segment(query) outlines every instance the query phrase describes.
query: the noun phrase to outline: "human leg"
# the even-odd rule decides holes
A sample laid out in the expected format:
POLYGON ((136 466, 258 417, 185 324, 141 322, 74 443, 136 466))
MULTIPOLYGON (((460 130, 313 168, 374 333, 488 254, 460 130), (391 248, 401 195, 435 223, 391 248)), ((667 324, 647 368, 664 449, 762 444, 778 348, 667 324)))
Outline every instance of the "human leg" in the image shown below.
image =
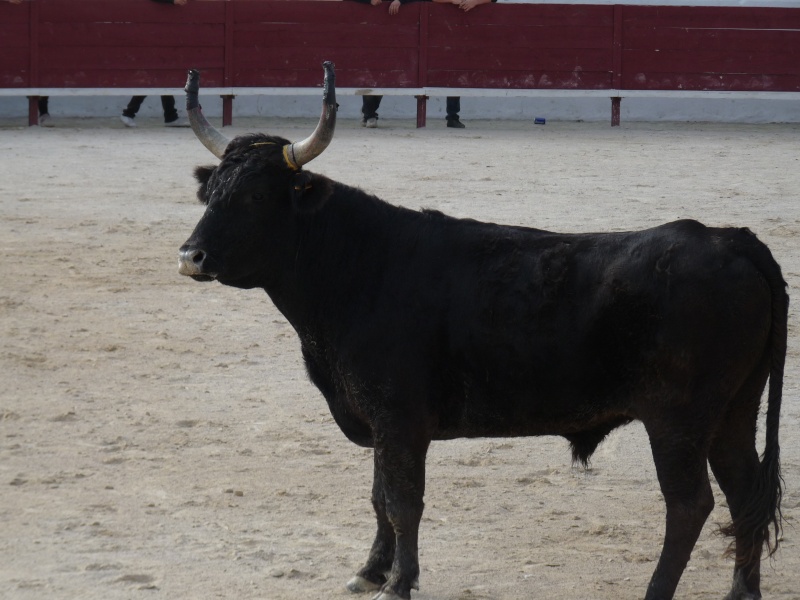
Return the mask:
POLYGON ((164 120, 165 123, 170 123, 176 121, 178 118, 178 113, 175 107, 175 100, 174 96, 170 95, 161 95, 161 101, 163 110, 164 120))
POLYGON ((383 97, 379 95, 377 96, 362 96, 362 126, 373 128, 377 126, 378 113, 377 112, 383 97))
POLYGON ((49 127, 53 127, 53 123, 50 117, 48 108, 48 103, 49 97, 43 96, 38 98, 39 126, 49 127))
POLYGON ((446 114, 447 126, 453 128, 465 128, 464 124, 460 122, 459 118, 460 106, 460 97, 447 97, 446 102, 446 114))
POLYGON ((124 109, 122 114, 130 118, 134 118, 138 112, 146 96, 133 96, 129 102, 126 108, 124 109))
POLYGON ((120 118, 123 123, 126 127, 135 127, 135 117, 139 110, 146 96, 133 96, 124 110, 120 118))

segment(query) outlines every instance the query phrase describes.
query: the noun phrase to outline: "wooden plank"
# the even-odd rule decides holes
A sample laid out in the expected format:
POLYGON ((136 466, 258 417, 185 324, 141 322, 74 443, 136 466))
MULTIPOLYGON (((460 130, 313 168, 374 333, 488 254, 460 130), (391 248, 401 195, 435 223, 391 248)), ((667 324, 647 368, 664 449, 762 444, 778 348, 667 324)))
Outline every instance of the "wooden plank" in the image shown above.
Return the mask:
POLYGON ((647 6, 625 5, 625 28, 634 26, 639 27, 664 28, 673 27, 698 28, 776 29, 800 29, 800 10, 793 8, 752 7, 670 6, 647 6))
POLYGON ((540 26, 555 26, 569 24, 604 26, 613 27, 613 5, 567 4, 499 4, 467 12, 456 10, 446 4, 428 4, 431 28, 445 29, 459 23, 515 26, 521 23, 536 24, 540 26))
POLYGON ((183 6, 177 6, 137 0, 35 0, 41 7, 40 21, 45 22, 87 23, 98 22, 147 23, 224 23, 225 2, 221 1, 205 2, 193 1, 183 6))
POLYGON ((699 73, 650 72, 645 73, 628 72, 622 80, 623 89, 636 90, 726 91, 773 92, 800 92, 800 76, 794 75, 705 74, 699 73))
POLYGON ((526 72, 518 71, 505 71, 497 69, 490 70, 472 70, 466 71, 444 70, 428 70, 428 87, 523 89, 565 89, 569 90, 584 89, 612 89, 612 75, 611 71, 605 72, 545 71, 534 69, 526 72))
POLYGON ((419 21, 420 4, 409 4, 402 6, 397 15, 389 15, 387 3, 376 7, 353 2, 314 3, 302 5, 297 2, 252 2, 245 0, 229 0, 233 4, 236 23, 284 23, 288 24, 301 22, 322 24, 334 29, 340 25, 364 23, 372 26, 379 25, 387 25, 398 26, 415 24, 419 21))
POLYGON ((473 46, 485 48, 497 48, 510 47, 521 50, 527 48, 612 48, 613 29, 609 26, 579 25, 565 25, 544 26, 518 23, 514 25, 500 27, 495 25, 481 24, 469 25, 461 24, 436 32, 431 31, 428 40, 429 47, 444 46, 460 47, 473 46))
POLYGON ((624 50, 624 63, 627 71, 642 72, 706 73, 713 74, 734 74, 738 73, 757 74, 800 74, 800 65, 797 54, 778 53, 751 54, 746 48, 726 50, 624 50))
MULTIPOLYGON (((39 35, 41 18, 40 20, 41 5, 37 2, 30 4, 30 16, 29 26, 30 36, 29 83, 30 87, 37 87, 40 83, 39 76, 40 54, 40 45, 41 39, 39 35)), ((28 124, 33 124, 32 117, 28 124)), ((36 114, 37 120, 38 124, 38 114, 36 114)))
POLYGON ((304 70, 310 68, 318 68, 324 60, 332 60, 338 68, 353 69, 372 69, 379 68, 408 70, 410 75, 414 73, 417 65, 417 55, 403 48, 384 48, 380 54, 366 53, 359 48, 313 47, 293 48, 291 52, 283 53, 266 52, 262 53, 256 52, 241 54, 237 53, 234 68, 256 69, 289 69, 304 70))
POLYGON ((235 25, 235 46, 240 47, 277 48, 282 49, 307 46, 330 46, 360 48, 365 54, 367 49, 372 52, 378 52, 384 47, 417 49, 419 42, 419 30, 417 25, 403 25, 381 26, 357 24, 345 24, 332 29, 329 25, 316 23, 250 23, 235 25))
POLYGON ((101 54, 93 47, 54 47, 46 46, 41 48, 41 65, 67 72, 72 71, 96 70, 105 69, 121 71, 146 69, 197 68, 222 68, 224 63, 223 50, 219 47, 146 48, 121 46, 105 48, 101 54))
POLYGON ((0 21, 0 49, 5 50, 11 48, 28 48, 30 41, 28 22, 22 23, 8 23, 0 21))
POLYGON ((518 70, 551 69, 569 71, 579 70, 586 71, 613 71, 612 56, 610 49, 584 49, 556 48, 539 51, 520 52, 515 48, 433 48, 429 50, 428 60, 429 70, 494 70, 511 71, 518 70))
POLYGON ((657 28, 637 27, 625 29, 625 48, 629 50, 636 49, 674 49, 691 51, 704 50, 726 51, 733 50, 761 53, 789 53, 800 57, 800 30, 689 29, 679 28, 657 28))
MULTIPOLYGON (((227 2, 225 10, 224 56, 224 84, 227 86, 232 84, 233 80, 233 71, 235 64, 235 12, 232 4, 227 2)), ((228 117, 230 117, 228 124, 232 118, 232 109, 233 99, 227 96, 223 101, 224 120, 228 117)))
MULTIPOLYGON (((620 87, 623 68, 622 66, 623 22, 624 7, 617 4, 614 8, 614 26, 612 36, 612 61, 613 65, 612 84, 615 87, 620 87)), ((612 103, 612 125, 619 125, 619 102, 612 103)))
POLYGON ((15 5, 0 1, 0 87, 11 88, 21 88, 30 87, 31 79, 30 65, 31 59, 30 18, 31 6, 26 3, 15 5))
MULTIPOLYGON (((111 88, 146 88, 153 87, 182 88, 186 80, 186 69, 174 69, 154 70, 150 69, 136 70, 73 70, 55 69, 48 67, 42 69, 40 75, 40 87, 111 88)), ((221 86, 223 79, 222 69, 202 69, 203 83, 205 87, 217 87, 221 86)))
POLYGON ((176 47, 189 46, 221 46, 224 42, 224 24, 211 23, 60 23, 42 23, 40 30, 41 42, 43 46, 58 46, 62 47, 83 46, 105 47, 110 46, 143 47, 162 46, 176 47))
MULTIPOLYGON (((4 1, 0 1, 0 23, 18 28, 23 26, 26 30, 29 22, 30 7, 27 3, 13 4, 4 1)), ((4 45, 0 40, 0 46, 4 45)))
MULTIPOLYGON (((322 87, 319 65, 317 68, 307 70, 245 69, 240 68, 234 71, 233 77, 237 87, 322 87)), ((338 87, 373 88, 383 87, 416 88, 416 78, 414 74, 406 70, 372 69, 349 69, 337 65, 336 74, 338 87)))
POLYGON ((30 75, 27 66, 16 63, 10 65, 4 61, 0 61, 0 87, 7 88, 24 88, 29 87, 30 75))

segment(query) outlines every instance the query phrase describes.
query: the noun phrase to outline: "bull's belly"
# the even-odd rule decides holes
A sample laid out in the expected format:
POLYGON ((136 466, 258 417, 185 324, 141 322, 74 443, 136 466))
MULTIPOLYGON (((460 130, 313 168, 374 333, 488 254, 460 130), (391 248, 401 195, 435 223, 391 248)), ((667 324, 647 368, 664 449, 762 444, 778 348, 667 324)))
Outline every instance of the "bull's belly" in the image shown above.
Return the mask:
POLYGON ((503 402, 488 400, 481 402, 464 402, 457 408, 451 406, 438 414, 434 439, 440 440, 481 437, 521 437, 551 435, 567 436, 606 428, 631 421, 635 418, 627 394, 581 400, 573 398, 555 398, 539 402, 507 400, 503 402))

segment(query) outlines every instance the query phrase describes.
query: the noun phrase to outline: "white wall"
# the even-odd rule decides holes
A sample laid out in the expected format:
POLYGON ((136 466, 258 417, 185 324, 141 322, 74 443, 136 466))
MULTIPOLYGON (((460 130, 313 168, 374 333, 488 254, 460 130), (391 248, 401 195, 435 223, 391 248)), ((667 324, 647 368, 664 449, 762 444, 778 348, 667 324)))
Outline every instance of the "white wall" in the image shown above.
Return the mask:
MULTIPOLYGON (((738 100, 720 99, 665 99, 623 98, 621 105, 621 121, 693 121, 761 123, 800 122, 800 100, 747 99, 738 100)), ((461 119, 491 119, 526 120, 541 116, 550 120, 585 121, 610 121, 610 99, 526 98, 466 98, 462 99, 461 119)), ((310 96, 293 97, 281 96, 238 97, 234 101, 234 121, 237 116, 292 117, 315 117, 319 114, 321 98, 310 96)), ((113 117, 120 114, 130 98, 117 96, 95 97, 55 97, 50 98, 50 114, 54 117, 113 117)), ((412 97, 387 97, 383 99, 379 113, 381 117, 392 119, 416 119, 416 102, 412 97)), ((27 99, 23 97, 0 97, 0 118, 27 119, 27 99)), ((360 118, 360 99, 352 96, 339 96, 340 118, 360 118)), ((144 102, 139 116, 158 117, 162 113, 158 96, 151 96, 144 102)), ((433 97, 428 101, 427 114, 429 120, 444 118, 444 98, 433 97)), ((206 116, 221 117, 222 102, 218 97, 201 97, 206 116)), ((182 115, 183 100, 176 90, 177 105, 182 115)))

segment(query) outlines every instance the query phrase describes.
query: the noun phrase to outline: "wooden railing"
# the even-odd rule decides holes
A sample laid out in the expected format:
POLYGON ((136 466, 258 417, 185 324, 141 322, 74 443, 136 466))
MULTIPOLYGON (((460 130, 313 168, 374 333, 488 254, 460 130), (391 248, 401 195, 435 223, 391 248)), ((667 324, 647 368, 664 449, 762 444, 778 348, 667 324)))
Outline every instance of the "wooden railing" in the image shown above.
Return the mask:
POLYGON ((785 8, 554 4, 493 4, 465 13, 450 4, 416 3, 404 5, 397 16, 390 16, 386 6, 374 7, 353 2, 258 0, 196 0, 180 7, 133 0, 32 0, 16 5, 0 1, 0 95, 30 96, 31 122, 36 123, 36 96, 179 92, 189 67, 201 69, 203 92, 223 95, 223 124, 231 124, 234 95, 318 92, 323 59, 336 63, 338 93, 361 95, 373 93, 412 95, 418 98, 418 126, 425 124, 425 100, 429 95, 602 96, 612 100, 612 124, 618 124, 621 97, 662 95, 785 98, 787 93, 800 95, 800 10, 785 8))

